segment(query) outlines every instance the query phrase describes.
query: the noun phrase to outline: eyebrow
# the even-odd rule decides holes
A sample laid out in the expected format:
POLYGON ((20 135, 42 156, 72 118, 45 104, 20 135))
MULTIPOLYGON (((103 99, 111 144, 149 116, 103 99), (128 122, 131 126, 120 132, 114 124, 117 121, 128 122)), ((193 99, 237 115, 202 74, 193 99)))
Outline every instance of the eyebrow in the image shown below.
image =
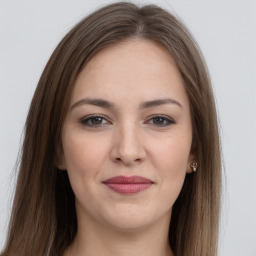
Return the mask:
POLYGON ((158 106, 166 104, 174 104, 182 108, 182 105, 177 101, 171 98, 167 98, 163 99, 158 99, 150 101, 148 101, 141 103, 139 108, 142 109, 158 106))
MULTIPOLYGON (((106 100, 94 98, 85 98, 78 101, 71 106, 71 111, 75 108, 86 104, 91 105, 98 106, 104 108, 110 109, 114 109, 115 105, 112 103, 106 100)), ((182 108, 182 105, 177 101, 171 98, 166 98, 162 99, 158 99, 150 101, 146 101, 140 104, 139 109, 142 109, 154 107, 166 104, 174 104, 182 108)))

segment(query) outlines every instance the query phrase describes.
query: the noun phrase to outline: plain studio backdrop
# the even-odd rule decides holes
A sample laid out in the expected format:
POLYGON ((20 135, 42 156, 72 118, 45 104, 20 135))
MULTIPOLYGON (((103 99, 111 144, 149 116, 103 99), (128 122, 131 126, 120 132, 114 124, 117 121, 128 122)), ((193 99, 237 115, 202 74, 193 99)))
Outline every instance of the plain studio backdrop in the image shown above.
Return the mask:
MULTIPOLYGON (((220 247, 220 256, 256 256, 256 90, 256 0, 190 0, 140 1, 132 1, 141 4, 155 3, 178 15, 188 27, 201 47, 209 68, 214 88, 219 116, 226 178, 223 197, 224 201, 221 226, 220 247)), ((82 18, 99 7, 114 2, 107 0, 54 0, 35 1, 31 0, 0 0, 0 118, 1 122, 0 137, 0 250, 3 246, 10 212, 14 185, 14 168, 21 141, 22 131, 32 96, 41 73, 50 55, 60 40, 72 26, 82 18)))

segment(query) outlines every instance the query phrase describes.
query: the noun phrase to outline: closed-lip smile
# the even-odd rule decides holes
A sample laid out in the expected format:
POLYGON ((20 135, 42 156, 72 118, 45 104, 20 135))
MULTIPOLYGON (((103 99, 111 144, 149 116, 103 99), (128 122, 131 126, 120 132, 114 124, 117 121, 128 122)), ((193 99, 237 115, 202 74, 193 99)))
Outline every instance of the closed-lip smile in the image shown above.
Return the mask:
POLYGON ((123 194, 130 194, 137 193, 148 188, 155 183, 151 180, 141 176, 116 176, 103 181, 104 184, 112 190, 118 193, 123 194))

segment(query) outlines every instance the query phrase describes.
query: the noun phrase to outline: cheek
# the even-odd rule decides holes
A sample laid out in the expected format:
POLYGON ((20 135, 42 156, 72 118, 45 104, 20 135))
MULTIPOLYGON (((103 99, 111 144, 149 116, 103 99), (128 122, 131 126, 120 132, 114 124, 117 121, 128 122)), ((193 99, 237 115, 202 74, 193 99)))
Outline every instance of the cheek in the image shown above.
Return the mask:
POLYGON ((74 170, 84 169, 86 166, 86 169, 94 169, 97 165, 97 164, 104 155, 104 146, 101 140, 89 135, 85 136, 82 131, 80 134, 76 132, 69 134, 69 136, 65 136, 65 132, 62 140, 64 152, 64 157, 67 169, 74 170))
POLYGON ((75 135, 69 134, 68 137, 63 136, 63 144, 65 163, 66 167, 70 180, 74 192, 78 190, 84 189, 88 186, 83 186, 86 184, 91 186, 92 182, 89 182, 93 179, 97 179, 97 176, 103 164, 105 158, 106 150, 102 141, 93 139, 93 136, 84 136, 84 133, 80 136, 76 133, 75 135))
POLYGON ((172 173, 177 175, 181 172, 186 172, 187 163, 189 158, 190 153, 191 141, 191 136, 189 136, 189 132, 187 135, 181 134, 175 134, 171 136, 166 137, 154 144, 154 149, 150 152, 155 156, 151 158, 155 160, 155 164, 161 166, 166 174, 166 175, 170 175, 172 173))
POLYGON ((154 167, 157 171, 159 176, 159 180, 161 191, 168 197, 172 197, 171 200, 175 200, 177 197, 183 185, 187 169, 187 164, 189 159, 191 140, 190 136, 172 136, 156 144, 154 151, 150 153, 155 155, 152 158, 154 167))

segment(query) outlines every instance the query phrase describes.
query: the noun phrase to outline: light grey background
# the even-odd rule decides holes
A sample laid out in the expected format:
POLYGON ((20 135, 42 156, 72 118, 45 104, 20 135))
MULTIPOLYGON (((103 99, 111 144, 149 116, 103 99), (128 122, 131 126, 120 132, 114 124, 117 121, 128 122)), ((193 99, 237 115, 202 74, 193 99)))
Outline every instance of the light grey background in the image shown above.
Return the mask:
MULTIPOLYGON (((133 1, 140 4, 156 3, 178 14, 190 29, 201 47, 209 67, 213 83, 221 126, 221 134, 223 142, 223 153, 225 162, 226 180, 223 211, 222 215, 220 256, 256 256, 256 134, 256 63, 256 0, 186 0, 142 1, 133 1)), ((4 243, 10 210, 13 187, 13 170, 20 145, 22 131, 31 98, 43 68, 51 53, 59 41, 72 26, 83 17, 104 4, 114 2, 106 0, 71 0, 46 0, 42 1, 24 0, 0 0, 0 146, 0 250, 4 243)))

